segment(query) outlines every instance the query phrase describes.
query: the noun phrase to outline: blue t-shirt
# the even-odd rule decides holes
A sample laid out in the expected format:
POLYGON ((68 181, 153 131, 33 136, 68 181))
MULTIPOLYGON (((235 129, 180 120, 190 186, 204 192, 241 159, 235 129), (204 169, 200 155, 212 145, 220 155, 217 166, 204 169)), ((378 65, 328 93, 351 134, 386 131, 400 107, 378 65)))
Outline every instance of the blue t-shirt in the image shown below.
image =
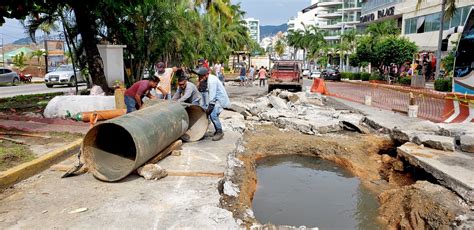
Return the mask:
POLYGON ((240 70, 240 76, 246 76, 246 69, 245 64, 242 64, 242 66, 240 70))

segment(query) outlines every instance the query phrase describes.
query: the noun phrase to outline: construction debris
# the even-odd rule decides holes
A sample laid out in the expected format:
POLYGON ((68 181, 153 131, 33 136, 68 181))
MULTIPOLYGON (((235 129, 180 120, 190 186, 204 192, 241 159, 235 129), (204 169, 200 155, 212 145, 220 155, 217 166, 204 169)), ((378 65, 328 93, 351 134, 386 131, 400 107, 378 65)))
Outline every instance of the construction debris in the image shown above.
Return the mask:
POLYGON ((143 177, 147 180, 158 180, 167 176, 168 176, 168 174, 166 170, 155 164, 148 164, 144 166, 137 169, 138 174, 143 177))

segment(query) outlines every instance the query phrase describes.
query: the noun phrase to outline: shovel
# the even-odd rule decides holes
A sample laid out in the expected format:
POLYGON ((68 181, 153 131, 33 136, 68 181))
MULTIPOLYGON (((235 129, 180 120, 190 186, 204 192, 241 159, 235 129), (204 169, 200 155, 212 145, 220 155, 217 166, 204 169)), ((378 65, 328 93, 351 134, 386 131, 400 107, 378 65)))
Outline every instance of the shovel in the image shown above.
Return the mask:
POLYGON ((78 163, 73 167, 68 170, 65 174, 61 176, 61 178, 65 178, 77 175, 75 173, 79 171, 84 165, 84 163, 82 163, 80 159, 81 153, 83 151, 79 151, 77 155, 78 161, 78 163))

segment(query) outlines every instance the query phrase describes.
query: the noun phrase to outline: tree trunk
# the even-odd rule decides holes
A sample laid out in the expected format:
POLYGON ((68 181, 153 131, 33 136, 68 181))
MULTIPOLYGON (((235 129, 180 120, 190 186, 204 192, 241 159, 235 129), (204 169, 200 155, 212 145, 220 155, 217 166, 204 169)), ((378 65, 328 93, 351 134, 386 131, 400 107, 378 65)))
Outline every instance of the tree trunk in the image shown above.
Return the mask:
POLYGON ((100 86, 106 93, 110 93, 111 91, 108 86, 105 76, 104 71, 104 65, 97 46, 96 37, 96 29, 93 15, 91 15, 90 11, 85 7, 83 3, 79 3, 73 7, 76 18, 76 22, 78 27, 78 31, 81 35, 86 55, 87 62, 89 70, 93 84, 100 86))
POLYGON ((440 27, 438 37, 438 51, 436 57, 437 58, 436 63, 435 78, 437 79, 439 78, 441 59, 441 52, 442 41, 443 31, 445 16, 446 0, 442 0, 441 5, 441 6, 440 27))

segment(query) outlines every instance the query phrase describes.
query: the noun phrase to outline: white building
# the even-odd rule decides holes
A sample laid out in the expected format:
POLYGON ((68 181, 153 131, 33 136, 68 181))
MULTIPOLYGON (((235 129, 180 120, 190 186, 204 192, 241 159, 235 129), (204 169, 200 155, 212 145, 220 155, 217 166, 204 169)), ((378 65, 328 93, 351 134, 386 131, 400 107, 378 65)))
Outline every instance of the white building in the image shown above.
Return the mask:
POLYGON ((260 43, 260 33, 259 20, 252 18, 247 18, 249 19, 245 19, 247 26, 247 27, 249 30, 249 32, 250 38, 254 40, 258 43, 260 43))
POLYGON ((318 25, 318 22, 316 18, 317 9, 317 3, 316 5, 317 0, 311 0, 311 5, 298 12, 297 13, 296 17, 291 17, 287 23, 288 27, 288 31, 295 30, 293 31, 300 30, 304 30, 304 27, 307 26, 314 25, 318 25))
MULTIPOLYGON (((361 27, 365 27, 369 24, 387 20, 397 20, 397 24, 401 31, 401 35, 416 43, 421 51, 437 51, 440 21, 441 1, 435 0, 428 0, 422 3, 417 10, 417 0, 367 0, 362 6, 361 27)), ((471 7, 474 6, 474 1, 470 0, 458 0, 456 3, 457 9, 455 15, 444 23, 444 29, 445 31, 453 27, 462 26, 471 7)), ((459 36, 451 36, 451 41, 455 41, 459 36)))
POLYGON ((355 29, 357 24, 359 24, 360 20, 361 12, 361 6, 359 0, 317 0, 317 13, 316 18, 320 23, 319 28, 325 32, 325 38, 328 42, 333 43, 338 43, 340 39, 340 35, 342 34, 344 30, 351 29, 355 29))

